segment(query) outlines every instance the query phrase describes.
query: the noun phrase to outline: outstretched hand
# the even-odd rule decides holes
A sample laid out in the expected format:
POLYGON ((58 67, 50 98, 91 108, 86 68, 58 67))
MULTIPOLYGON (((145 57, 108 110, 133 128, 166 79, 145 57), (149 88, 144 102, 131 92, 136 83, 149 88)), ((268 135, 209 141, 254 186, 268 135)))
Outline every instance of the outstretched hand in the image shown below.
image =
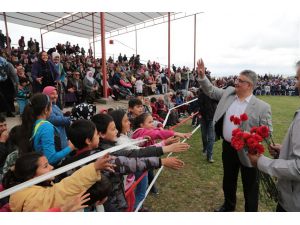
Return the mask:
POLYGON ((110 163, 111 159, 112 161, 112 155, 111 157, 108 153, 103 156, 97 159, 97 161, 95 163, 95 169, 98 170, 107 170, 113 172, 114 172, 114 169, 115 165, 110 163))
POLYGON ((173 137, 170 137, 164 140, 165 145, 167 146, 168 145, 172 145, 170 144, 176 143, 180 141, 180 138, 178 137, 171 136, 173 137))
POLYGON ((197 70, 198 74, 201 79, 204 79, 205 75, 205 69, 204 62, 201 57, 197 62, 197 70))
POLYGON ((186 143, 182 143, 178 142, 179 143, 170 144, 172 145, 164 146, 163 149, 164 153, 176 152, 180 152, 187 151, 190 147, 190 145, 186 143))
POLYGON ((168 157, 170 158, 166 158, 162 159, 162 165, 169 168, 176 170, 180 169, 184 167, 184 162, 175 157, 168 157))
POLYGON ((88 207, 88 205, 85 205, 83 204, 90 200, 89 195, 90 197, 90 193, 85 194, 84 195, 85 191, 75 197, 71 200, 67 201, 64 205, 61 206, 61 211, 64 212, 75 212, 86 207, 88 207))

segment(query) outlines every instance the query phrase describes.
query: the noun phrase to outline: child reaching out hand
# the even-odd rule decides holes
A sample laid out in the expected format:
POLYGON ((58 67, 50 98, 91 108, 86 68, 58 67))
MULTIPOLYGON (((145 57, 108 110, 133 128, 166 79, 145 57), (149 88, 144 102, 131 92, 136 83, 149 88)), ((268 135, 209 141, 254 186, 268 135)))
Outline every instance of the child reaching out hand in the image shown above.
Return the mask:
POLYGON ((153 124, 153 117, 148 113, 144 113, 135 118, 133 126, 134 131, 131 138, 135 139, 147 136, 148 136, 152 139, 143 145, 146 146, 154 145, 156 140, 164 140, 170 137, 175 136, 182 138, 189 138, 191 137, 191 133, 184 133, 176 132, 172 130, 166 130, 159 128, 155 128, 153 124))

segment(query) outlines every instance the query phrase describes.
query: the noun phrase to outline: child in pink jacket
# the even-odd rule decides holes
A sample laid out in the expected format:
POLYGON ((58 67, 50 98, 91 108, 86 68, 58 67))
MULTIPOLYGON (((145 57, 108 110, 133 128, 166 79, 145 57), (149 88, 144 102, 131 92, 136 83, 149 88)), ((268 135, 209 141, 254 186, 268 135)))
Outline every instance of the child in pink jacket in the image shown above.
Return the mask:
POLYGON ((191 133, 182 133, 176 132, 172 130, 166 130, 159 128, 155 128, 153 124, 153 117, 148 113, 143 113, 135 118, 134 121, 133 127, 134 133, 133 131, 132 138, 135 139, 140 138, 149 137, 152 139, 151 140, 145 143, 146 144, 142 147, 153 145, 155 144, 157 140, 164 140, 170 137, 175 136, 183 138, 189 138, 191 135, 191 133))

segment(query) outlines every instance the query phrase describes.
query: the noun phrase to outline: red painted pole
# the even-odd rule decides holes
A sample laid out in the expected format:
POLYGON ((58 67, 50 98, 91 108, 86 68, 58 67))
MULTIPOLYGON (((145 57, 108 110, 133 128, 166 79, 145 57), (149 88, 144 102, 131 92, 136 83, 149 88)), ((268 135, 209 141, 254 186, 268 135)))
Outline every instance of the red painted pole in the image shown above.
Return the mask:
POLYGON ((196 13, 194 16, 194 69, 195 71, 196 59, 196 13))
POLYGON ((170 71, 170 12, 168 12, 168 74, 169 78, 171 74, 170 71))
POLYGON ((94 55, 93 53, 94 56, 94 60, 95 58, 95 41, 94 26, 94 12, 92 15, 92 25, 93 39, 93 49, 94 55))
POLYGON ((107 98, 107 76, 106 61, 106 57, 105 40, 105 17, 104 12, 100 12, 101 28, 101 39, 102 61, 102 65, 103 83, 103 94, 104 98, 107 98))
POLYGON ((3 12, 4 19, 6 32, 6 43, 9 54, 11 52, 11 48, 9 38, 8 28, 7 23, 6 14, 7 13, 3 12))

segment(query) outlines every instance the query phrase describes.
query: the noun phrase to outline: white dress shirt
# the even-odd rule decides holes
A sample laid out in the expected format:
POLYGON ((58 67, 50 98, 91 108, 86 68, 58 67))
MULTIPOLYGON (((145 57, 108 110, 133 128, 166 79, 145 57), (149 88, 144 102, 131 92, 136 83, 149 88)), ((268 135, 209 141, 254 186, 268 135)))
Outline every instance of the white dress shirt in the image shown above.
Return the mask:
POLYGON ((251 99, 251 97, 254 95, 249 95, 245 100, 241 101, 239 100, 238 96, 235 96, 235 99, 228 109, 225 114, 225 117, 223 121, 223 134, 224 138, 227 142, 231 142, 232 135, 232 131, 236 128, 238 127, 238 126, 231 122, 230 119, 231 115, 238 117, 245 112, 245 110, 251 99))

